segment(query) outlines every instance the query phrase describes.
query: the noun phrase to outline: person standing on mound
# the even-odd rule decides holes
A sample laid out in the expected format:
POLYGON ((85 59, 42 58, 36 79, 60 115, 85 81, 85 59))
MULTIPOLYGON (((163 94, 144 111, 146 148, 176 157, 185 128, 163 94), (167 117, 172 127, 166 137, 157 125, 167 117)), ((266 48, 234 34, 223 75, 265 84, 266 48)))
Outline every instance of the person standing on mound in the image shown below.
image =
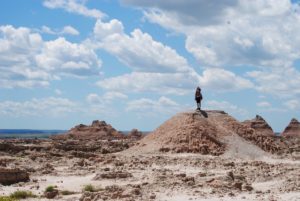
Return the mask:
POLYGON ((197 110, 199 110, 200 112, 201 108, 201 103, 203 96, 202 98, 201 89, 202 88, 198 87, 196 89, 195 96, 195 100, 197 104, 197 110))

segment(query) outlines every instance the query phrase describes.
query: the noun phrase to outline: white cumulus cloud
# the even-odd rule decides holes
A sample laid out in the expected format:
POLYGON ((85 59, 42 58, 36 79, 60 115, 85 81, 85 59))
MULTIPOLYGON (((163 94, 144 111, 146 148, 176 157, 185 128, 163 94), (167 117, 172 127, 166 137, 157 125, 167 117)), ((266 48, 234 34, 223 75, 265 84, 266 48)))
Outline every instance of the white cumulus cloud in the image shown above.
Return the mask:
MULTIPOLYGON (((214 66, 228 70, 231 67, 239 67, 250 66, 258 69, 249 73, 258 91, 262 93, 281 94, 297 97, 299 97, 299 75, 299 71, 293 66, 294 62, 300 59, 300 7, 298 3, 294 3, 289 0, 230 0, 221 2, 216 0, 193 0, 189 1, 179 0, 154 1, 138 0, 122 0, 123 4, 131 5, 143 10, 145 16, 150 22, 155 23, 173 32, 181 33, 186 36, 185 47, 197 60, 201 64, 206 68, 214 66)), ((252 85, 247 81, 243 83, 249 86, 252 85)))
POLYGON ((30 116, 41 116, 48 115, 56 117, 57 116, 63 116, 69 113, 75 112, 77 109, 77 103, 74 102, 68 99, 64 98, 46 97, 48 98, 34 98, 30 100, 21 102, 22 101, 4 101, 0 102, 0 114, 2 115, 6 115, 15 117, 30 116))
POLYGON ((61 37, 55 40, 45 42, 43 47, 41 53, 36 55, 36 61, 37 65, 44 69, 48 71, 57 71, 61 74, 73 75, 78 76, 85 76, 97 73, 97 68, 101 66, 101 62, 98 58, 94 51, 81 44, 72 43, 68 41, 64 38, 61 37))
POLYGON ((207 69, 203 71, 203 75, 200 78, 200 85, 213 90, 222 92, 235 91, 241 90, 244 89, 253 88, 254 86, 252 82, 246 79, 236 75, 233 73, 229 71, 227 71, 223 69, 214 68, 212 69, 207 69))
POLYGON ((172 73, 149 73, 133 72, 133 73, 121 75, 116 77, 106 78, 97 82, 97 85, 107 90, 120 91, 125 92, 123 93, 130 92, 152 92, 164 94, 170 94, 183 95, 194 89, 198 85, 199 81, 198 75, 194 74, 172 73))
POLYGON ((74 13, 89 17, 96 18, 96 19, 105 17, 105 14, 99 10, 95 9, 90 9, 85 6, 85 2, 87 1, 81 0, 44 0, 43 5, 48 8, 53 9, 54 9, 60 8, 66 10, 67 12, 74 13))
POLYGON ((41 29, 40 32, 54 35, 78 35, 80 34, 78 30, 73 27, 69 25, 68 26, 64 26, 61 30, 54 30, 49 27, 44 25, 41 29))
POLYGON ((186 35, 186 49, 195 56, 198 61, 205 65, 253 65, 274 66, 287 65, 297 58, 299 58, 300 28, 299 6, 296 4, 292 4, 290 0, 255 0, 251 1, 245 0, 211 1, 212 0, 186 1, 182 0, 170 1, 150 1, 124 0, 123 2, 131 5, 143 8, 145 15, 150 22, 157 23, 166 28, 186 35))
POLYGON ((126 110, 129 111, 131 111, 145 115, 156 115, 170 113, 176 113, 180 108, 178 104, 174 101, 164 96, 161 96, 158 100, 154 100, 146 98, 143 98, 135 100, 128 102, 126 110))
POLYGON ((69 25, 67 26, 65 26, 61 32, 61 34, 78 35, 80 34, 78 30, 73 27, 69 25))
POLYGON ((274 69, 270 70, 272 71, 267 70, 257 71, 252 71, 248 73, 248 76, 252 77, 255 81, 257 86, 256 87, 258 91, 274 95, 274 96, 282 98, 289 97, 300 97, 300 72, 295 69, 296 68, 286 67, 288 68, 274 69))
POLYGON ((4 88, 23 87, 31 88, 37 86, 48 86, 50 80, 60 79, 60 77, 65 75, 78 76, 80 77, 90 75, 95 75, 99 73, 99 69, 101 65, 101 61, 95 53, 95 52, 84 45, 79 43, 72 43, 61 37, 60 38, 48 41, 44 41, 40 34, 34 32, 30 29, 25 27, 16 28, 10 25, 0 26, 0 87, 4 88))
POLYGON ((129 35, 125 34, 123 24, 119 21, 114 19, 107 22, 97 21, 94 28, 94 37, 91 41, 87 41, 92 47, 104 49, 118 58, 118 60, 125 64, 132 69, 132 73, 104 79, 98 82, 97 85, 108 90, 142 92, 148 91, 162 93, 182 95, 192 90, 198 85, 221 91, 234 91, 253 87, 252 83, 244 78, 237 76, 233 73, 222 69, 207 69, 203 72, 203 76, 199 76, 194 69, 190 67, 186 59, 178 54, 175 50, 161 43, 154 40, 148 33, 144 33, 140 30, 136 29, 129 35))
POLYGON ((125 64, 131 68, 135 71, 144 72, 186 72, 192 69, 189 67, 186 59, 178 54, 175 50, 156 41, 147 33, 143 33, 140 29, 135 29, 129 36, 123 32, 123 25, 119 20, 114 19, 109 22, 105 23, 100 20, 97 21, 94 28, 94 35, 96 42, 100 48, 104 49, 110 53, 118 58, 118 60, 125 64))

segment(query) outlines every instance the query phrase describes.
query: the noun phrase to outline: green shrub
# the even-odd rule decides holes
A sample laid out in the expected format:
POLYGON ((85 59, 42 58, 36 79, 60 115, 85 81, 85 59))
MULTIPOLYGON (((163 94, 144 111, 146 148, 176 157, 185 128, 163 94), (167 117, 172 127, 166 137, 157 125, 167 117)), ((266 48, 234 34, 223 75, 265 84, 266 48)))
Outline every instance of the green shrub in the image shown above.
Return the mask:
POLYGON ((0 196, 0 201, 17 201, 17 200, 8 196, 0 196))
POLYGON ((37 196, 32 193, 33 192, 27 191, 15 191, 14 193, 10 194, 10 198, 15 199, 20 199, 33 198, 37 196))
POLYGON ((55 188, 54 186, 48 186, 47 188, 46 186, 45 192, 53 192, 55 188))
POLYGON ((96 190, 94 186, 90 184, 85 186, 84 187, 84 191, 91 192, 95 192, 96 190))
POLYGON ((66 190, 64 190, 60 192, 62 195, 70 195, 75 194, 75 192, 66 190))

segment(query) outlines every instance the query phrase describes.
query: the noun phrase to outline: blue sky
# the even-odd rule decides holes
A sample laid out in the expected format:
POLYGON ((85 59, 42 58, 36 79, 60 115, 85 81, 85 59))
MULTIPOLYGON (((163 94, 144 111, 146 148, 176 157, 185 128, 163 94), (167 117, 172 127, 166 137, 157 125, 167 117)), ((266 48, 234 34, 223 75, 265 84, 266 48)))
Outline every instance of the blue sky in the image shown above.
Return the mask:
POLYGON ((67 129, 79 123, 90 124, 93 119, 105 120, 119 130, 129 130, 133 128, 144 130, 153 130, 177 112, 194 109, 194 91, 197 86, 201 86, 204 97, 202 109, 222 109, 239 120, 251 119, 258 113, 264 117, 276 132, 281 132, 293 117, 300 119, 300 9, 297 1, 283 0, 227 0, 222 2, 213 0, 161 0, 62 0, 24 1, 2 0, 0 10, 0 128, 63 129, 67 129))

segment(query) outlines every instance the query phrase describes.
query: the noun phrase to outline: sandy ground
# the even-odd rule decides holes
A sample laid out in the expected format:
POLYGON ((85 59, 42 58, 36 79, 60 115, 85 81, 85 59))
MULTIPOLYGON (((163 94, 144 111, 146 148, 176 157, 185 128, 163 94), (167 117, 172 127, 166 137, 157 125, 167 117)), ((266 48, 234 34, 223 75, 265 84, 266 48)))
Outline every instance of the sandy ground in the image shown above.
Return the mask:
MULTIPOLYGON (((110 186, 118 186, 124 190, 129 196, 125 198, 113 198, 106 195, 106 200, 149 200, 170 201, 199 200, 286 200, 293 201, 300 200, 300 161, 296 161, 291 159, 281 159, 266 156, 255 158, 229 157, 229 154, 220 157, 210 156, 205 156, 197 154, 152 154, 134 155, 126 153, 120 153, 116 154, 100 155, 96 157, 102 160, 92 160, 84 159, 88 165, 81 166, 77 166, 79 159, 75 158, 68 160, 65 158, 55 161, 55 168, 48 174, 42 174, 38 171, 32 174, 30 183, 20 183, 8 186, 0 186, 0 195, 7 195, 18 190, 28 190, 37 195, 43 195, 44 189, 50 185, 56 185, 60 191, 65 190, 74 191, 76 194, 65 196, 60 195, 54 199, 67 201, 85 199, 84 194, 82 190, 85 185, 91 184, 97 188, 105 189, 110 186), (229 181, 227 177, 228 172, 232 172, 235 177, 245 177, 241 181, 250 185, 253 189, 249 190, 239 189, 232 187, 237 179, 233 181, 229 181), (95 180, 96 175, 107 173, 114 173, 119 171, 132 174, 132 176, 125 178, 114 178, 110 179, 102 178, 95 180), (132 191, 135 185, 139 187, 140 191, 136 196, 132 191)), ((25 158, 17 162, 23 166, 29 166, 38 169, 40 164, 35 162, 29 163, 29 159, 25 158)), ((36 198, 31 200, 48 200, 45 198, 36 198)), ((98 200, 105 200, 100 198, 98 200)))

